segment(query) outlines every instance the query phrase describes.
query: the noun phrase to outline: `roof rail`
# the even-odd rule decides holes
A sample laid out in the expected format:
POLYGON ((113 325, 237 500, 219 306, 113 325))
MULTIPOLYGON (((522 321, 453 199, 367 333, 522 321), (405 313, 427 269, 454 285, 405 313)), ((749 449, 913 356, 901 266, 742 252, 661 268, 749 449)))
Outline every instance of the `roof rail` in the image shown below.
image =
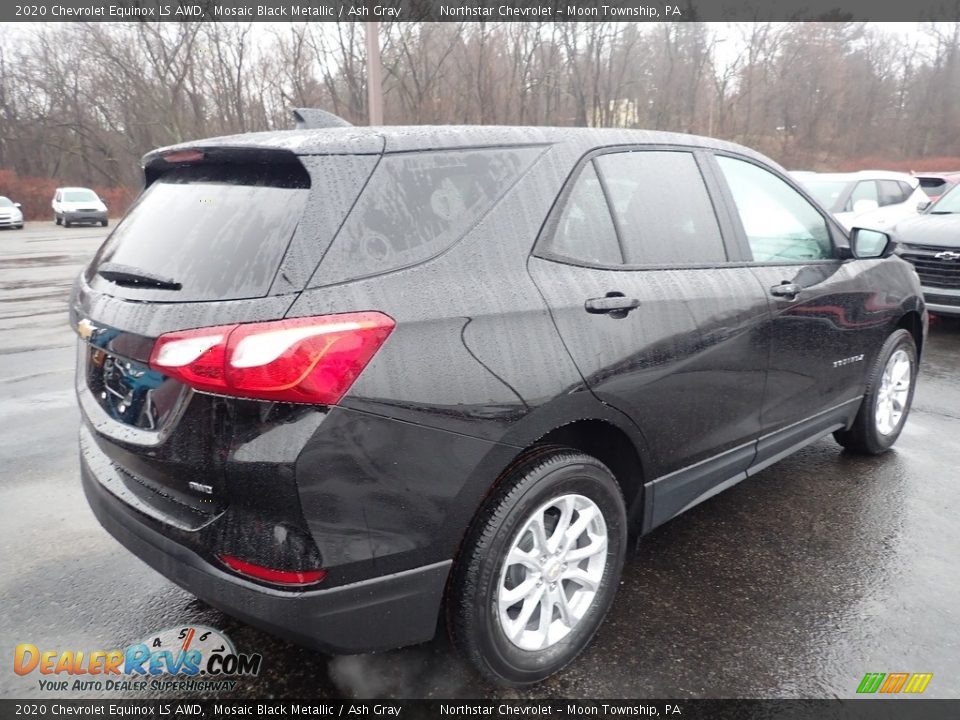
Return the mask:
POLYGON ((339 127, 348 127, 353 125, 337 115, 319 109, 311 108, 295 108, 291 110, 296 122, 296 129, 313 129, 339 127))

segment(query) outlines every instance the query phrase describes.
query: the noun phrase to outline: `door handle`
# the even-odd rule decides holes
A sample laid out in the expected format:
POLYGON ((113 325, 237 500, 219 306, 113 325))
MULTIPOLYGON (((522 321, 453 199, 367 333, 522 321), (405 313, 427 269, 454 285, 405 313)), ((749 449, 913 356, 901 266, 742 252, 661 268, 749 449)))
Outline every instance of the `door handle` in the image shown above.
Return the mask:
POLYGON ((584 304, 585 310, 591 314, 607 314, 615 318, 625 318, 630 311, 639 307, 640 301, 635 298, 627 298, 621 293, 609 293, 604 297, 587 299, 584 304))
POLYGON ((786 281, 770 288, 771 295, 791 300, 795 299, 802 291, 802 287, 798 285, 786 281))

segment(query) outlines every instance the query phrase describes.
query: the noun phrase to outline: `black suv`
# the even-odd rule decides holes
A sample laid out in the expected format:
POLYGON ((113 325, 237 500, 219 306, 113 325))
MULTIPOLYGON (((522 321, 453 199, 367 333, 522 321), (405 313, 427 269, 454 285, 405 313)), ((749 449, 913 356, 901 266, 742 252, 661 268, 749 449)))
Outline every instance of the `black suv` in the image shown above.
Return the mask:
POLYGON ((828 433, 851 451, 880 454, 894 443, 908 414, 928 319, 916 274, 879 231, 845 232, 775 164, 747 148, 711 139, 646 131, 477 127, 345 128, 260 133, 199 141, 151 152, 144 158, 146 189, 77 281, 71 301, 72 322, 80 336, 77 390, 84 417, 80 435, 83 488, 98 519, 121 543, 165 576, 220 609, 279 635, 331 653, 367 652, 429 640, 443 611, 453 639, 485 676, 503 684, 540 681, 572 660, 589 642, 610 606, 630 541, 828 433))

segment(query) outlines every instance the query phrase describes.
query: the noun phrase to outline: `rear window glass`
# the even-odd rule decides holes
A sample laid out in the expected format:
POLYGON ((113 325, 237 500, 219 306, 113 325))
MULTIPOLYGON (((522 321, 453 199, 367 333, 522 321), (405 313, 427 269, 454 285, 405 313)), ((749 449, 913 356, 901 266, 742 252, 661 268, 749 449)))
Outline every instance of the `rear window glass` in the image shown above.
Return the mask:
POLYGON ((69 202, 98 202, 98 197, 94 192, 87 190, 78 190, 76 191, 65 191, 63 194, 63 200, 69 202))
POLYGON ((928 196, 935 197, 940 195, 943 191, 946 181, 939 178, 920 178, 920 186, 928 196))
POLYGON ((456 243, 485 215, 541 154, 543 148, 528 147, 403 153, 384 156, 353 210, 321 264, 311 285, 327 284, 370 276, 414 265, 434 257, 456 243))
POLYGON ((266 296, 305 206, 309 190, 309 176, 298 162, 254 166, 209 165, 176 170, 163 175, 149 187, 103 246, 91 267, 91 276, 105 262, 162 277, 181 285, 180 290, 166 291, 104 282, 103 290, 124 297, 142 297, 146 292, 151 299, 178 301, 223 300, 266 296))

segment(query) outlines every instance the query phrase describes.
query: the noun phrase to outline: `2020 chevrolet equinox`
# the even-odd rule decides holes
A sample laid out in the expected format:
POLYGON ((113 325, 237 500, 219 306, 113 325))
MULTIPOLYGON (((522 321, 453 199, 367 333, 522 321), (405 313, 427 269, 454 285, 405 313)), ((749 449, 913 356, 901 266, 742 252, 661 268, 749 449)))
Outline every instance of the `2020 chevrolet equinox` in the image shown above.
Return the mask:
POLYGON ((71 301, 71 322, 79 334, 77 387, 83 488, 98 519, 120 542, 166 577, 218 608, 279 635, 333 654, 373 651, 429 640, 443 612, 455 643, 486 677, 502 684, 535 683, 566 665, 588 644, 610 607, 630 541, 830 432, 847 450, 878 455, 894 445, 909 411, 928 319, 916 274, 883 232, 843 229, 775 164, 747 148, 706 138, 646 131, 501 127, 339 127, 250 134, 188 143, 151 152, 144 159, 146 189, 76 282, 71 301))

